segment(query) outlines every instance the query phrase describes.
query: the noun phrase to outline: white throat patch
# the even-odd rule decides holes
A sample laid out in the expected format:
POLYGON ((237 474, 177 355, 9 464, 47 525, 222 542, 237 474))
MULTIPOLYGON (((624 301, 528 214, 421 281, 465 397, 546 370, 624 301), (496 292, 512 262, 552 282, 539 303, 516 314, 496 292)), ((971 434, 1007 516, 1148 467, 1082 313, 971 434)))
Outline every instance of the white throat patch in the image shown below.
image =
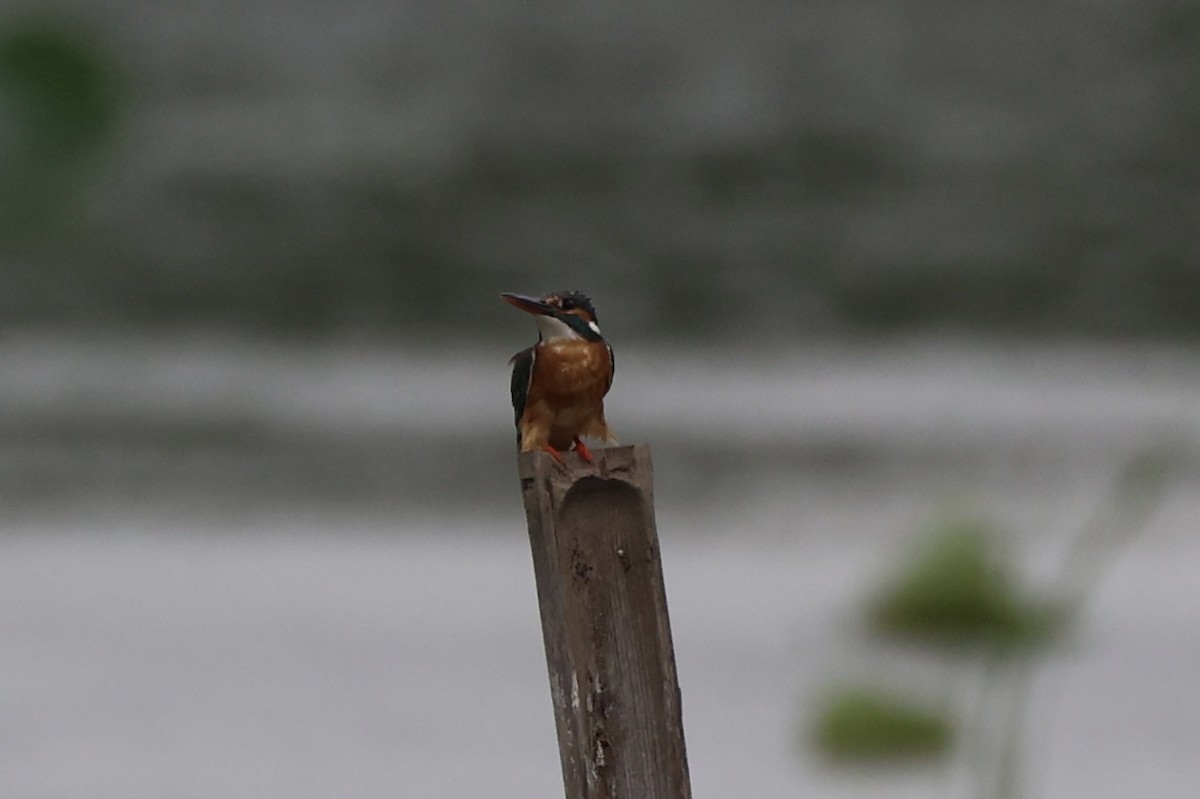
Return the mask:
MULTIPOLYGON (((552 316, 538 315, 535 319, 542 340, 548 342, 558 340, 581 340, 585 338, 560 320, 552 316)), ((599 327, 593 322, 588 322, 590 328, 600 335, 599 327)))

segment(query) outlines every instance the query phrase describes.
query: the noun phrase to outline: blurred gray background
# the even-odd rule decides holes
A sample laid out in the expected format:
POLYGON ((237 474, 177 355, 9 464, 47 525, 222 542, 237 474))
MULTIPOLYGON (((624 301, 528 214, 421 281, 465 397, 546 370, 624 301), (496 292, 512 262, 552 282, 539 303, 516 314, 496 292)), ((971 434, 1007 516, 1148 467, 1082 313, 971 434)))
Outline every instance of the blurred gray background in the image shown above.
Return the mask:
MULTIPOLYGON (((813 699, 834 676, 892 679, 926 697, 949 679, 862 635, 860 606, 878 580, 935 520, 967 514, 992 520, 1024 586, 1053 593, 1078 529, 1105 504, 1124 465, 1148 453, 1169 463, 1160 500, 1138 536, 1109 549, 1073 634, 1043 660, 1029 692, 1019 796, 1178 797, 1199 782, 1200 712, 1196 452, 1200 434, 1200 5, 1185 0, 964 4, 927 0, 689 2, 187 2, 0 1, 0 720, 0 792, 11 797, 557 796, 561 792, 532 578, 515 475, 506 359, 535 338, 531 321, 497 300, 498 291, 586 290, 618 357, 607 417, 625 442, 650 442, 696 796, 979 796, 970 739, 925 768, 846 773, 815 754, 808 735, 813 699)), ((970 706, 970 675, 939 701, 970 706)))

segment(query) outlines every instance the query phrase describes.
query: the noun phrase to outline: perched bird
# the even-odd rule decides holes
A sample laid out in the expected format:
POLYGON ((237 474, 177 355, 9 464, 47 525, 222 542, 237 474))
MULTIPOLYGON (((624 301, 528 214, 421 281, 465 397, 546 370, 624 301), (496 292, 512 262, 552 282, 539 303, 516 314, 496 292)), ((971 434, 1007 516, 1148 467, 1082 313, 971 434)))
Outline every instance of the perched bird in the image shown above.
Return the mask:
POLYGON ((613 382, 614 368, 613 350, 601 335, 594 308, 589 298, 577 291, 553 293, 541 298, 505 293, 500 296, 514 306, 535 316, 540 338, 537 344, 516 354, 509 362, 513 365, 511 392, 520 452, 545 450, 561 463, 561 452, 574 447, 583 460, 592 463, 593 457, 581 438, 587 436, 615 443, 615 437, 604 419, 603 400, 613 382))

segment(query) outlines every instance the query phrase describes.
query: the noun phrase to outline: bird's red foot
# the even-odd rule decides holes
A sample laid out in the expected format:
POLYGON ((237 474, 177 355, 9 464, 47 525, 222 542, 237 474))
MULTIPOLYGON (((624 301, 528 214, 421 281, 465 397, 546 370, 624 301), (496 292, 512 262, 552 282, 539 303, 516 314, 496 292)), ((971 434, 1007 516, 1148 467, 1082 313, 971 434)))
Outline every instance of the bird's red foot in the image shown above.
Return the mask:
POLYGON ((548 453, 561 465, 565 465, 560 452, 553 447, 547 444, 541 448, 548 453))
POLYGON ((594 463, 594 459, 589 449, 579 437, 574 438, 574 446, 575 450, 584 461, 590 464, 594 463))

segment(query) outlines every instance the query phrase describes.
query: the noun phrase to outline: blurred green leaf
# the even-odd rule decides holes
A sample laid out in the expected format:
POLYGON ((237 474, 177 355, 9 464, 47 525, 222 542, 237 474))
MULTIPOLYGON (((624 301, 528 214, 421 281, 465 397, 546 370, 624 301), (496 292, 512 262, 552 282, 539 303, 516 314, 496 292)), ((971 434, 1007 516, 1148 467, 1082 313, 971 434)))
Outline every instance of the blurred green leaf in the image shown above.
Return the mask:
POLYGON ((6 101, 12 103, 22 122, 27 126, 25 145, 39 154, 56 155, 66 150, 89 146, 105 134, 115 115, 115 95, 109 68, 95 46, 83 38, 48 25, 39 25, 11 28, 0 37, 0 89, 6 101))
POLYGON ((55 210, 78 184, 89 157, 107 137, 119 112, 114 70, 95 42, 52 21, 9 22, 0 29, 0 240, 38 223, 55 210))
POLYGON ((871 620, 875 629, 881 633, 951 646, 985 643, 1005 645, 1038 641, 1055 628, 1058 614, 1049 608, 1037 607, 1020 596, 1013 586, 1009 565, 1001 560, 993 547, 995 532, 984 521, 966 520, 947 525, 934 532, 877 598, 870 609, 871 620))
POLYGON ((815 743, 821 752, 832 759, 843 762, 875 762, 934 758, 945 754, 953 737, 953 725, 945 715, 871 688, 849 687, 833 692, 819 713, 815 729, 815 743))

